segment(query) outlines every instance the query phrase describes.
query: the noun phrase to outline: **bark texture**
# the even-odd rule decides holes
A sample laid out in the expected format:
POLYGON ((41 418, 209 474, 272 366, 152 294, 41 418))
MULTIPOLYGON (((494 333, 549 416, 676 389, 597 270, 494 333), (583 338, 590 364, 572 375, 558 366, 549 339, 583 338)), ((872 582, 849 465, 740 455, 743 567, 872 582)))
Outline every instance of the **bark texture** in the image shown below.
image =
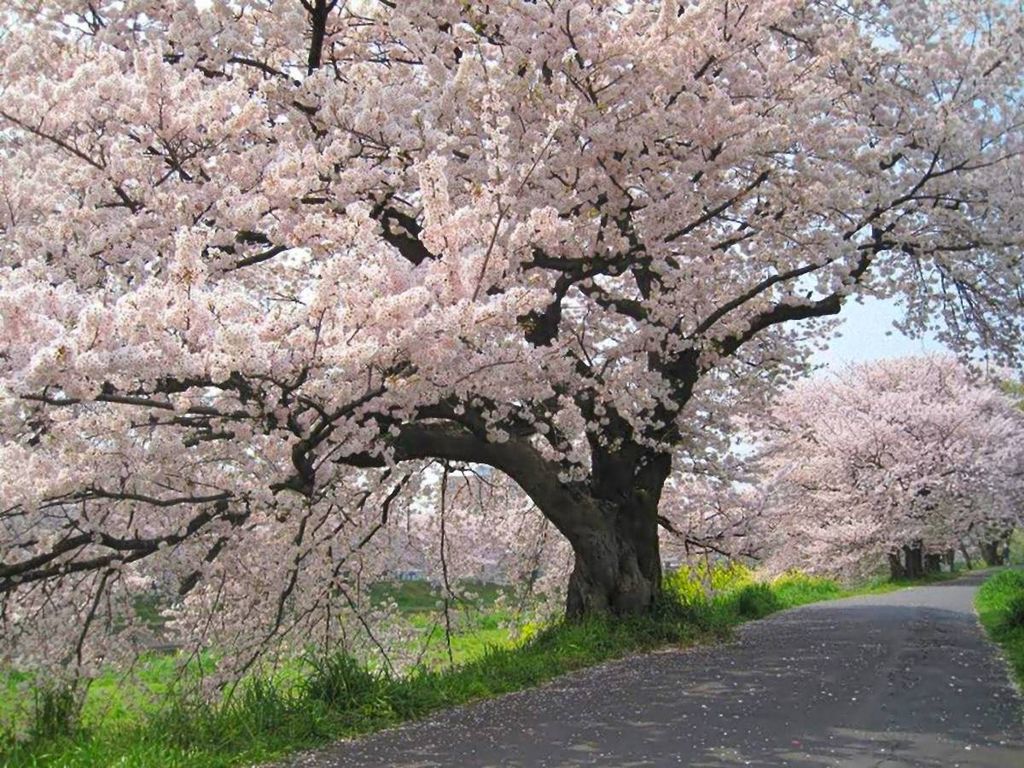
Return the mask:
POLYGON ((652 608, 660 593, 662 572, 658 535, 658 504, 664 483, 671 467, 668 456, 605 456, 595 461, 592 493, 572 516, 575 523, 565 532, 574 550, 575 563, 569 584, 566 603, 566 616, 573 618, 596 614, 623 616, 646 612, 652 608))

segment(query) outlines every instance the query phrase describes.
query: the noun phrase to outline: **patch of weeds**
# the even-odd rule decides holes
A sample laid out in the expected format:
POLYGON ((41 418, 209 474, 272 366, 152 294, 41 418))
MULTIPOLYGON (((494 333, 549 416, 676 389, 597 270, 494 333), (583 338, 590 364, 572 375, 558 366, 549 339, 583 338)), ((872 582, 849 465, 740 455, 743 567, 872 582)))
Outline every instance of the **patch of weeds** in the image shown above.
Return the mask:
POLYGON ((30 740, 49 741, 73 736, 80 728, 81 696, 75 686, 68 684, 33 686, 32 692, 33 700, 29 733, 30 740))
POLYGON ((663 582, 663 589, 665 593, 685 604, 692 604, 712 600, 716 596, 735 591, 754 582, 754 575, 751 569, 739 562, 727 561, 719 562, 703 560, 693 565, 685 565, 666 575, 663 582))
POLYGON ((771 587, 773 592, 784 607, 793 607, 810 603, 842 597, 843 592, 839 585, 832 579, 812 576, 796 571, 784 574, 773 581, 771 587))
POLYGON ((735 605, 738 616, 744 620, 750 620, 762 618, 785 607, 769 584, 751 584, 743 587, 735 594, 735 605))

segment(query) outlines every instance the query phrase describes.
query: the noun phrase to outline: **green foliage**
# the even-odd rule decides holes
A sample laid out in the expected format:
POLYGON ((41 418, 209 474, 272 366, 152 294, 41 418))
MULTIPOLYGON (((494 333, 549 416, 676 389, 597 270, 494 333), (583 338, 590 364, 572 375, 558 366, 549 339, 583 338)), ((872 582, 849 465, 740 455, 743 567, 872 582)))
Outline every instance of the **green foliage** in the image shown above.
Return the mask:
POLYGON ((736 594, 735 598, 736 612, 741 619, 748 620, 762 618, 785 607, 779 598, 768 584, 751 584, 743 587, 736 594))
POLYGON ((32 690, 33 702, 29 735, 32 740, 44 740, 72 736, 79 727, 80 699, 74 686, 63 684, 34 686, 32 690))
POLYGON ((1004 622, 1005 626, 1010 629, 1019 629, 1024 628, 1024 592, 1023 592, 1012 597, 1007 605, 1004 622))
POLYGON ((696 565, 685 565, 665 576, 663 587, 665 592, 685 604, 699 603, 725 593, 736 591, 746 585, 753 583, 754 575, 750 568, 738 562, 701 560, 696 565))
POLYGON ((1002 647, 1012 667, 1019 682, 1024 686, 1024 571, 1004 570, 994 574, 979 589, 975 603, 981 621, 994 641, 1002 647))
POLYGON ((319 701, 328 706, 339 709, 356 709, 369 698, 371 694, 379 688, 381 675, 375 673, 347 653, 336 653, 320 658, 315 658, 310 661, 312 673, 301 682, 302 695, 311 701, 319 701))

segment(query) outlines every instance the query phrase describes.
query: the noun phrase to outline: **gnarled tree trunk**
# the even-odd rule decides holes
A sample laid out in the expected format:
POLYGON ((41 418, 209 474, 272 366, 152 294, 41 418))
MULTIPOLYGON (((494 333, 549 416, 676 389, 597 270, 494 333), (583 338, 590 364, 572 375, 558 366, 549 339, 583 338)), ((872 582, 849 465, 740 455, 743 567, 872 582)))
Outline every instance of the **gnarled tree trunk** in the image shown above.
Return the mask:
POLYGON ((566 613, 571 618, 600 614, 622 616, 646 612, 652 608, 660 593, 662 573, 658 533, 658 505, 664 483, 670 469, 670 457, 643 455, 603 455, 595 461, 592 497, 581 500, 580 508, 573 516, 575 523, 563 531, 574 549, 575 561, 567 592, 566 613))
POLYGON ((671 470, 671 456, 645 449, 620 437, 615 449, 592 444, 590 480, 582 482, 566 482, 560 466, 546 459, 526 441, 514 439, 501 443, 491 443, 456 425, 430 424, 405 426, 397 443, 396 456, 401 459, 436 458, 487 463, 510 475, 570 543, 575 554, 575 567, 570 579, 566 603, 567 615, 574 618, 596 614, 622 616, 647 612, 654 606, 661 589, 661 567, 658 536, 658 506, 665 481, 671 470))
POLYGON ((566 616, 573 617, 596 614, 627 615, 641 613, 650 609, 659 594, 661 585, 661 570, 656 513, 644 508, 609 506, 598 503, 603 520, 569 536, 575 555, 575 566, 569 582, 566 604, 566 616))

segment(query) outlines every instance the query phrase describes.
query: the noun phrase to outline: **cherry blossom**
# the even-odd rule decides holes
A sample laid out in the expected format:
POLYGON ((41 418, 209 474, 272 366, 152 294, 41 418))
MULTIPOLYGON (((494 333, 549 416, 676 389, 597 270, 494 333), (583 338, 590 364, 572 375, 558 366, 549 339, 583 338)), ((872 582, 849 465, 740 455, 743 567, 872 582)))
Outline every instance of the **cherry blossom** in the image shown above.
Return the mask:
POLYGON ((241 667, 261 648, 337 635, 360 567, 369 579, 389 568, 376 543, 396 507, 412 501, 427 465, 488 466, 510 477, 572 548, 568 613, 632 613, 650 608, 661 586, 659 501, 670 475, 719 471, 738 420, 764 409, 769 396, 799 371, 849 296, 899 297, 910 333, 933 329, 962 351, 981 346, 1010 363, 1022 347, 1022 10, 999 0, 667 2, 410 2, 118 0, 53 4, 11 0, 0 16, 0 632, 12 654, 85 667, 120 647, 101 631, 116 632, 127 647, 143 641, 125 628, 133 594, 152 581, 174 585, 176 624, 185 637, 237 647, 241 667))

